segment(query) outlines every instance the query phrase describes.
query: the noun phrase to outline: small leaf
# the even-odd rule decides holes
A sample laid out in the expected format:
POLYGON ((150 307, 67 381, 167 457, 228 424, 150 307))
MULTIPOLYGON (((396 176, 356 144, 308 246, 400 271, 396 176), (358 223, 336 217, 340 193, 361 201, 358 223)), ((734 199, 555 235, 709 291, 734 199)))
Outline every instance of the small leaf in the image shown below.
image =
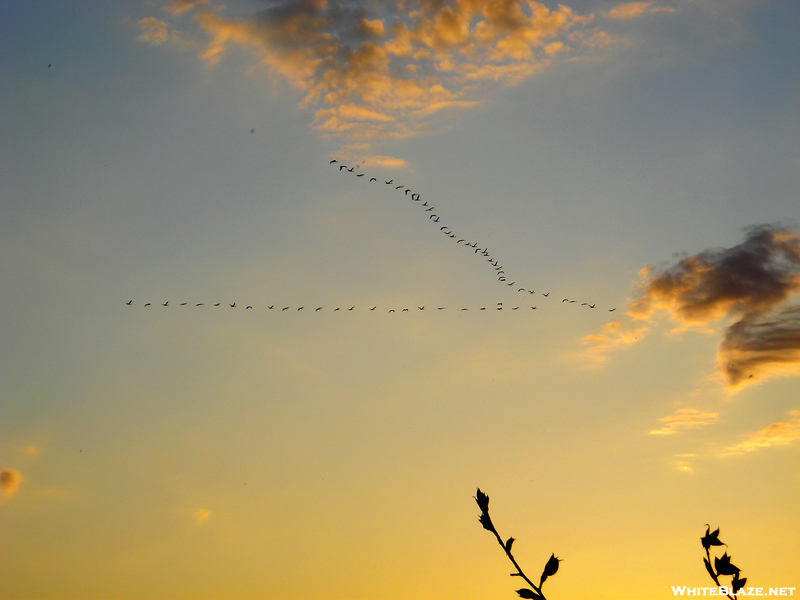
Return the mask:
POLYGON ((525 588, 521 588, 523 589, 516 590, 517 594, 522 598, 530 599, 535 600, 543 597, 532 590, 525 588))
POLYGON ((734 595, 738 594, 740 590, 744 588, 748 578, 738 579, 738 572, 732 580, 732 586, 734 595))
POLYGON ((714 532, 710 532, 710 527, 708 524, 706 533, 703 538, 700 539, 704 549, 709 550, 711 546, 721 546, 725 544, 720 541, 719 538, 720 529, 718 527, 714 532))
POLYGON ((478 488, 476 494, 475 499, 482 513, 488 514, 489 499, 488 495, 484 493, 478 488))
POLYGON ((510 552, 511 550, 512 545, 515 540, 515 538, 511 537, 506 541, 505 548, 507 552, 510 552))
POLYGON ((548 577, 554 575, 558 571, 560 558, 559 560, 553 553, 550 558, 547 562, 543 571, 540 582, 540 587, 548 577))
POLYGON ((715 563, 714 565, 716 570, 719 575, 733 575, 739 572, 741 570, 730 562, 731 558, 726 552, 721 558, 715 558, 715 563))

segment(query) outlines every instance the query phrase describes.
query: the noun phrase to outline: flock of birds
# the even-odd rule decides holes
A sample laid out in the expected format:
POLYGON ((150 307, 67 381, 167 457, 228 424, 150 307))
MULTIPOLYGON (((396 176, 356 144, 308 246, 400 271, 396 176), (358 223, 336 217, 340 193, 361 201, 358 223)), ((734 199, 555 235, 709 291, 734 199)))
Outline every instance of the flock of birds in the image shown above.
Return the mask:
MULTIPOLYGON (((394 179, 383 180, 373 176, 366 180, 370 183, 383 181, 384 185, 391 187, 417 205, 427 216, 429 222, 438 227, 438 231, 452 240, 457 245, 469 250, 477 257, 484 259, 493 270, 498 282, 514 289, 519 293, 527 294, 526 298, 530 300, 536 293, 533 288, 518 285, 516 280, 511 281, 500 261, 489 252, 488 248, 479 243, 458 235, 448 226, 442 223, 442 218, 434 206, 422 198, 421 194, 402 184, 397 184, 394 179)), ((322 312, 354 312, 357 306, 344 307, 304 306, 281 306, 273 304, 267 306, 268 311, 283 312, 291 311, 322 312)), ((523 309, 537 310, 537 306, 529 303, 526 305, 504 306, 503 302, 498 302, 492 307, 481 306, 472 309, 476 311, 496 311, 507 310, 516 311, 523 309)), ((356 172, 360 165, 350 166, 340 163, 338 159, 332 159, 329 164, 337 167, 340 173, 354 174, 356 178, 367 177, 365 172, 356 172)), ((206 306, 238 308, 237 302, 227 303, 220 302, 210 303, 198 302, 193 307, 202 307, 206 306)), ((402 307, 404 308, 383 308, 378 312, 396 313, 415 312, 414 308, 402 307)), ((578 306, 596 309, 596 303, 581 302, 578 306)), ((563 297, 561 304, 577 304, 577 300, 563 297)), ((378 305, 363 309, 371 312, 378 311, 378 305)), ((543 298, 550 298, 551 292, 539 292, 543 298)), ((437 306, 428 310, 443 311, 447 307, 437 306)), ((170 307, 169 301, 155 303, 164 307, 170 307)), ((424 311, 426 306, 415 306, 416 311, 424 311)), ((244 310, 252 310, 254 305, 244 305, 244 310)), ((469 307, 460 307, 460 312, 470 311, 469 307)), ((190 306, 189 302, 182 302, 176 306, 190 306)), ((144 307, 155 306, 150 302, 145 302, 144 307)), ((133 306, 135 301, 129 300, 126 305, 133 306)), ((615 312, 615 308, 606 309, 610 312, 615 312)))
MULTIPOLYGON (((321 312, 327 311, 334 312, 351 312, 356 311, 356 306, 344 307, 338 306, 334 308, 321 306, 314 307, 308 306, 283 306, 272 304, 267 306, 267 310, 278 312, 294 311, 321 312)), ((532 305, 524 306, 518 305, 505 307, 503 302, 497 302, 494 307, 483 306, 473 309, 478 311, 497 310, 497 311, 506 310, 516 311, 522 309, 529 308, 536 311, 537 307, 532 305)), ((426 310, 426 305, 422 306, 383 309, 379 312, 386 310, 387 313, 408 312, 426 310)), ((207 303, 195 303, 193 307, 202 307, 206 306, 235 308, 240 307, 237 302, 227 303, 220 302, 205 304, 207 303)), ((429 310, 444 311, 446 307, 441 306, 429 307, 429 310)), ((370 308, 360 309, 372 312, 379 310, 377 305, 370 308)), ((170 307, 169 301, 154 304, 164 307, 170 307)), ((183 302, 175 306, 190 306, 189 302, 183 302)), ((460 312, 470 311, 469 307, 461 307, 460 312)), ((253 309, 253 305, 245 305, 244 310, 253 309)), ((129 306, 134 306, 134 300, 124 303, 129 306)), ((155 306, 150 302, 145 302, 144 307, 155 306)), ((575 302, 565 298, 562 302, 575 302)), ((590 308, 594 308, 594 305, 585 304, 590 308)), ((617 309, 610 309, 611 312, 617 309)))
MULTIPOLYGON (((385 186, 391 186, 396 191, 408 198, 426 213, 428 213, 428 220, 437 227, 440 232, 452 240, 455 240, 455 244, 471 250, 475 256, 485 259, 495 272, 498 282, 513 288, 517 287, 517 292, 526 292, 533 296, 536 292, 530 287, 518 287, 516 280, 510 281, 503 265, 489 252, 488 248, 479 243, 457 235, 447 224, 441 224, 441 216, 435 212, 436 208, 426 200, 424 202, 421 195, 403 184, 396 184, 395 179, 383 180, 385 186)), ((354 174, 356 178, 367 177, 365 172, 355 172, 361 165, 350 166, 341 163, 336 159, 332 159, 329 164, 338 167, 338 172, 354 174)), ((596 303, 581 302, 579 306, 585 306, 591 309, 596 308, 596 303)), ((570 304, 577 303, 576 299, 564 298, 560 302, 570 304)), ((368 183, 379 182, 378 177, 370 177, 368 183)), ((540 293, 545 298, 550 297, 550 291, 540 293)), ((613 312, 617 308, 610 308, 608 312, 613 312)), ((535 309, 535 305, 530 307, 535 309)))

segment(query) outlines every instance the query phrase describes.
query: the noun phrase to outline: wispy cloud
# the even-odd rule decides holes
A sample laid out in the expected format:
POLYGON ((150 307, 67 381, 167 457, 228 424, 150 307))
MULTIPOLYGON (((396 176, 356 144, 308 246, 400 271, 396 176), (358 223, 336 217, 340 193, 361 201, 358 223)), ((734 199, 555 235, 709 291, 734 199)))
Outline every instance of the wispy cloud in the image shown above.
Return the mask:
POLYGON ((606 18, 617 20, 628 20, 638 18, 648 14, 660 12, 673 12, 674 8, 667 6, 660 6, 654 1, 645 1, 643 2, 630 2, 619 5, 603 13, 606 18))
MULTIPOLYGON (((493 86, 514 85, 553 63, 559 57, 574 59, 608 45, 612 38, 591 25, 594 15, 578 15, 562 3, 552 10, 535 0, 424 0, 340 3, 323 0, 277 0, 249 18, 226 17, 223 7, 197 2, 172 0, 165 6, 177 20, 193 15, 194 36, 203 47, 199 57, 210 66, 218 64, 232 49, 246 50, 273 75, 281 76, 302 93, 300 106, 314 111, 313 125, 323 136, 335 136, 351 140, 374 141, 406 137, 431 130, 433 118, 449 110, 477 106, 493 86)), ((153 44, 186 38, 161 20, 152 18, 139 21, 143 31, 138 39, 153 44)))
POLYGON ((22 480, 22 477, 20 473, 11 469, 0 469, 0 490, 5 495, 10 495, 14 493, 22 480))
POLYGON ((682 430, 695 429, 706 427, 717 423, 719 419, 718 413, 710 412, 705 412, 695 409, 686 408, 677 410, 672 414, 658 419, 663 425, 660 429, 648 431, 652 435, 672 435, 682 430))
POLYGON ((206 522, 211 516, 211 512, 205 509, 201 508, 194 512, 193 516, 197 524, 202 524, 206 522))
POLYGON ((792 410, 787 413, 790 418, 788 420, 774 423, 754 433, 746 435, 741 442, 729 448, 730 453, 745 453, 775 446, 784 446, 792 444, 800 439, 800 410, 792 410))
POLYGON ((744 242, 730 248, 706 250, 696 255, 683 258, 673 265, 663 269, 646 268, 641 273, 640 294, 625 313, 629 319, 626 323, 617 323, 584 339, 589 347, 587 354, 596 360, 615 348, 630 344, 631 336, 639 337, 663 314, 676 324, 675 330, 696 327, 706 329, 721 319, 736 319, 726 330, 718 352, 720 371, 731 391, 771 377, 800 373, 800 308, 797 303, 800 286, 800 235, 778 226, 760 225, 747 228, 744 242))

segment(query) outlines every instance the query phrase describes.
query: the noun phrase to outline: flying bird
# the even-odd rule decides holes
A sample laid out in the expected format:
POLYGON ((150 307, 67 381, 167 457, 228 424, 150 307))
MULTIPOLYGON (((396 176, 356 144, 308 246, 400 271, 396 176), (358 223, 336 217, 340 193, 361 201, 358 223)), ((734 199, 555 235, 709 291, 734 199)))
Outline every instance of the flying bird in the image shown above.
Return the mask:
POLYGON ((339 167, 340 171, 347 168, 347 165, 342 165, 339 167))
POLYGON ((376 306, 373 306, 370 310, 370 311, 374 311, 376 308, 376 306))
POLYGON ((608 313, 609 312, 612 312, 616 310, 616 306, 615 308, 609 309, 608 313))
POLYGON ((182 303, 179 305, 183 306, 187 305, 187 302, 183 302, 185 303, 182 303))
POLYGON ((332 164, 338 162, 336 159, 332 159, 334 160, 331 160, 329 164, 332 164))
POLYGON ((151 306, 151 303, 148 302, 147 304, 146 302, 144 306, 146 307, 147 306, 151 306))
POLYGON ((322 309, 324 307, 319 307, 315 309, 315 313, 316 312, 322 309))
POLYGON ((233 303, 229 305, 229 306, 233 308, 236 307, 236 302, 233 303))
POLYGON ((405 191, 405 195, 408 195, 409 191, 411 191, 411 190, 407 188, 405 191))
POLYGON ((385 182, 387 185, 391 185, 389 184, 393 183, 393 179, 390 180, 385 182))
POLYGON ((288 310, 289 307, 288 306, 281 309, 282 312, 288 310))
POLYGON ((215 303, 214 306, 217 307, 221 305, 221 303, 215 303))
POLYGON ((196 304, 196 306, 202 306, 205 304, 203 303, 200 303, 196 304))
POLYGON ((338 307, 334 309, 334 312, 338 311, 341 309, 338 307))
POLYGON ((128 305, 130 305, 128 306, 132 305, 132 300, 130 300, 130 301, 125 304, 128 305))
POLYGON ((362 174, 357 174, 356 176, 358 177, 362 177, 366 174, 360 173, 362 174))
POLYGON ((304 306, 302 306, 297 309, 299 311, 304 309, 304 306))
POLYGON ((246 310, 248 309, 252 309, 253 307, 249 305, 247 307, 246 305, 246 310))
POLYGON ((373 177, 368 181, 373 182, 371 181, 376 181, 378 180, 374 177, 373 177))
POLYGON ((164 307, 168 306, 169 302, 167 300, 164 304, 163 302, 163 306, 166 306, 164 307))
POLYGON ((348 172, 354 172, 355 167, 350 167, 352 168, 347 169, 348 172))
POLYGON ((398 186, 394 189, 398 190, 404 187, 404 185, 399 185, 401 186, 398 186))

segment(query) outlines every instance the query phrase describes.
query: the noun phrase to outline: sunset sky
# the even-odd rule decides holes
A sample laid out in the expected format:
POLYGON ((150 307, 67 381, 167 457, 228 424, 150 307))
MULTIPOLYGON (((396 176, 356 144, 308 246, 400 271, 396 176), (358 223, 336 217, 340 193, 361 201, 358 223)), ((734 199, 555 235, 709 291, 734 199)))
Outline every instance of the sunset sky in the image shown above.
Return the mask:
POLYGON ((655 600, 673 598, 672 585, 711 587, 700 539, 709 525, 751 587, 800 587, 800 3, 694 0, 536 2, 532 0, 248 0, 56 2, 11 0, 0 4, 0 595, 11 600, 509 600, 523 584, 494 538, 478 522, 477 487, 490 494, 492 519, 526 573, 536 582, 551 553, 563 560, 543 588, 548 600, 655 600))

